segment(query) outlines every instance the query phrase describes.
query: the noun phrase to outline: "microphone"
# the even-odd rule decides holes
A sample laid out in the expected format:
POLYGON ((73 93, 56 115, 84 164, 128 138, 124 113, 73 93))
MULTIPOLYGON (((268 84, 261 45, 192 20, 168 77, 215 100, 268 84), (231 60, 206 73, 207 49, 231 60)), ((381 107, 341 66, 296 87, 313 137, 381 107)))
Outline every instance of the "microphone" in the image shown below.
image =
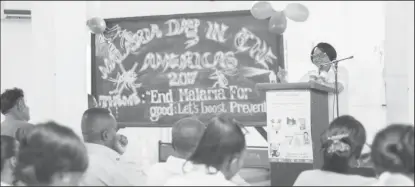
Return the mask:
POLYGON ((354 56, 349 56, 349 57, 341 59, 331 61, 331 62, 320 64, 320 66, 323 66, 331 64, 337 63, 341 61, 348 60, 354 58, 354 56))

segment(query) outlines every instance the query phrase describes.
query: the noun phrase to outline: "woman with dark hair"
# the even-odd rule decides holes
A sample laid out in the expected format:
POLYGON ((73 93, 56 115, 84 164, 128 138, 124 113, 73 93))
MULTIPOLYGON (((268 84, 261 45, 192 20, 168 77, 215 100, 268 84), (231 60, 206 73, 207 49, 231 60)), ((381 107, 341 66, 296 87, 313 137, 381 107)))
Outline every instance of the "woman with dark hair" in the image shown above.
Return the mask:
POLYGON ((13 183, 14 179, 13 172, 15 167, 16 161, 16 156, 18 148, 18 143, 13 137, 9 136, 1 135, 1 186, 9 186, 13 183))
POLYGON ((371 158, 376 170, 379 175, 379 181, 374 185, 379 186, 414 186, 414 126, 410 125, 393 124, 389 126, 377 133, 373 141, 371 154, 371 158))
POLYGON ((88 166, 88 159, 86 149, 80 138, 70 129, 55 123, 56 122, 48 122, 43 124, 39 124, 34 127, 21 142, 17 159, 17 165, 14 172, 17 183, 22 183, 29 186, 60 186, 64 185, 69 186, 77 186, 83 174, 88 166))
POLYGON ((329 128, 323 133, 321 137, 323 161, 322 169, 305 171, 301 173, 295 182, 294 186, 301 186, 305 185, 310 186, 353 186, 367 184, 374 181, 374 179, 361 176, 348 174, 351 163, 354 163, 360 156, 364 145, 366 141, 366 132, 363 125, 357 120, 351 116, 345 115, 337 118, 331 122, 329 128))
MULTIPOLYGON (((310 58, 311 62, 317 67, 317 70, 310 71, 305 75, 301 78, 300 82, 314 81, 332 88, 335 88, 335 70, 332 64, 326 64, 338 59, 337 58, 337 53, 335 49, 331 44, 322 42, 316 45, 311 51, 310 58)), ((348 112, 348 73, 346 69, 342 66, 338 66, 337 73, 338 71, 338 80, 339 104, 339 114, 336 113, 337 108, 336 107, 335 96, 334 92, 329 94, 329 117, 331 122, 335 117, 347 114, 348 112)))
POLYGON ((242 160, 246 146, 246 143, 244 134, 240 124, 235 121, 224 116, 219 116, 211 119, 208 124, 201 139, 192 155, 188 158, 188 162, 183 167, 185 174, 181 176, 174 177, 167 182, 164 186, 186 186, 190 185, 195 186, 205 186, 209 185, 214 186, 237 186, 230 181, 240 169, 242 165, 242 160))

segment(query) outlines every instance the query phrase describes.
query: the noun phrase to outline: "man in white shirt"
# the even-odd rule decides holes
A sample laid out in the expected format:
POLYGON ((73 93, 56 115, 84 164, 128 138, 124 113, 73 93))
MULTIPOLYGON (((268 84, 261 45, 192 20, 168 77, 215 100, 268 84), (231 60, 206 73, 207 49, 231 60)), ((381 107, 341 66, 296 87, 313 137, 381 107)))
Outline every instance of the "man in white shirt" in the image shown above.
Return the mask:
MULTIPOLYGON (((147 185, 152 186, 163 186, 171 178, 179 175, 183 175, 184 173, 183 169, 187 158, 192 154, 196 147, 199 141, 202 136, 205 129, 205 124, 195 118, 183 118, 174 124, 172 128, 172 145, 174 150, 174 154, 168 157, 165 163, 158 163, 153 166, 149 170, 147 174, 147 185)), ((249 185, 237 174, 231 181, 237 185, 241 185, 245 186, 249 185)))
MULTIPOLYGON (((335 88, 335 69, 333 64, 323 65, 322 64, 329 63, 337 59, 337 53, 333 46, 327 43, 319 43, 312 49, 311 56, 311 60, 314 65, 319 69, 310 71, 305 75, 301 78, 300 82, 316 81, 329 87, 335 88)), ((337 70, 338 74, 338 80, 339 104, 339 112, 338 116, 344 115, 348 114, 348 104, 349 100, 348 89, 348 74, 347 70, 343 66, 339 66, 337 70)), ((329 107, 329 121, 331 121, 337 117, 336 112, 336 108, 335 93, 329 93, 329 107)))
POLYGON ((120 158, 124 152, 127 141, 117 134, 117 124, 115 118, 108 109, 100 108, 90 108, 84 112, 82 120, 82 131, 89 158, 89 166, 80 185, 83 186, 136 186, 145 185, 145 175, 139 168, 127 162, 120 158))

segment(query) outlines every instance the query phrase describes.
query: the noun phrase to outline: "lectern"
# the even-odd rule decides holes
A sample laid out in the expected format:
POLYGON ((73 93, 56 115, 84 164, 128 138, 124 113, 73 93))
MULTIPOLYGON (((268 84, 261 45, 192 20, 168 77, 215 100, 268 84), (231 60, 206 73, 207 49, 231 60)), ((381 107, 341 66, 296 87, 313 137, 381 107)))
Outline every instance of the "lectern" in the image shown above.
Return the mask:
POLYGON ((271 168, 271 186, 292 186, 300 173, 305 170, 316 169, 320 169, 322 165, 322 161, 320 136, 324 130, 328 128, 329 122, 328 93, 334 91, 334 89, 318 83, 312 82, 290 83, 261 83, 256 85, 259 90, 266 92, 267 124, 268 130, 267 135, 269 151, 269 157, 271 168))

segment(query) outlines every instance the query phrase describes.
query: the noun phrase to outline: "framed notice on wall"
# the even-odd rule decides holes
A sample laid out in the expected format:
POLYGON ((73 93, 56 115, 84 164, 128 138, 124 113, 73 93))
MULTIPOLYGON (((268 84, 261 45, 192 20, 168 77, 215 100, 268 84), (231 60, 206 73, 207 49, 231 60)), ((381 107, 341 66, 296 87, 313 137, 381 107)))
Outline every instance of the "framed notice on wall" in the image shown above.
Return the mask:
POLYGON ((303 91, 269 91, 266 93, 267 107, 267 119, 269 151, 269 160, 272 162, 299 163, 313 163, 313 151, 311 135, 310 96, 310 92, 305 90, 303 91))

